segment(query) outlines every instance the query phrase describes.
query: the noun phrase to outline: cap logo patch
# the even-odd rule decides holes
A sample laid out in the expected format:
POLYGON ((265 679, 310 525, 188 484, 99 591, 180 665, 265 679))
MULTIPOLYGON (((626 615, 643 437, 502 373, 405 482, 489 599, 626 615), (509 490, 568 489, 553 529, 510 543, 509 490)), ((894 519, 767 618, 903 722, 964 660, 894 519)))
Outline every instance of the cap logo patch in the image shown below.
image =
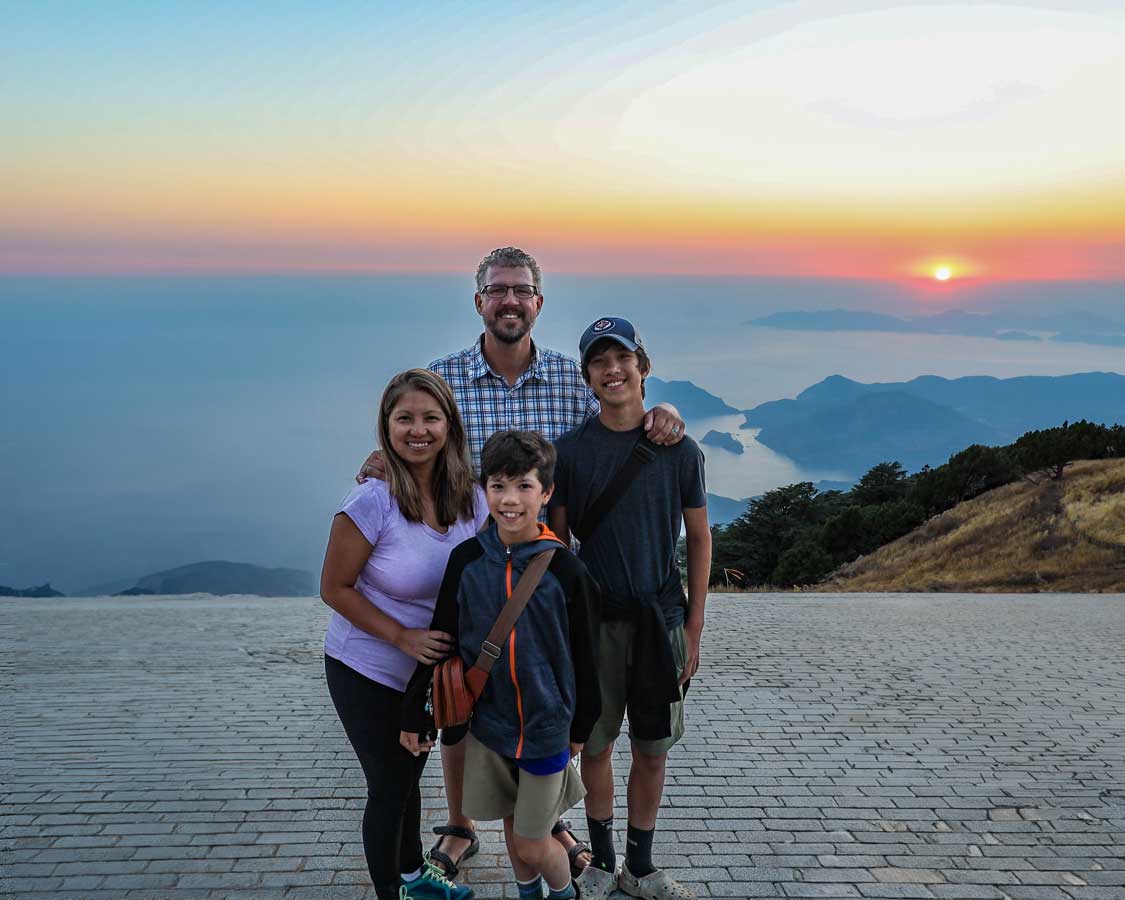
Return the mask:
POLYGON ((593 325, 592 329, 594 333, 601 333, 613 327, 615 323, 610 319, 601 319, 593 325))

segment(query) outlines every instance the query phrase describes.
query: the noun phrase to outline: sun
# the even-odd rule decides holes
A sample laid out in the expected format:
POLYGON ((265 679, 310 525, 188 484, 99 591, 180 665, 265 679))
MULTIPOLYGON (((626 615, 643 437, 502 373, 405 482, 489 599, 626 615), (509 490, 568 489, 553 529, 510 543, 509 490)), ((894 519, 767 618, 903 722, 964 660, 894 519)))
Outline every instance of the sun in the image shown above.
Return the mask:
POLYGON ((930 255, 917 257, 911 262, 905 264, 902 271, 909 275, 911 279, 927 283, 936 290, 939 284, 944 295, 953 285, 977 278, 985 272, 984 266, 980 262, 958 253, 951 249, 943 251, 940 249, 930 255))

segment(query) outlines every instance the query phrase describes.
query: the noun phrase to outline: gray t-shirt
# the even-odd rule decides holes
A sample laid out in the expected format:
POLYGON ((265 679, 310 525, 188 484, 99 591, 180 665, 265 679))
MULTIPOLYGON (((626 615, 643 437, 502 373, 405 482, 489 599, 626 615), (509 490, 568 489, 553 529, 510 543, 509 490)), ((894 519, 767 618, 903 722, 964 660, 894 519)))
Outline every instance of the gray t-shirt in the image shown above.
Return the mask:
MULTIPOLYGON (((604 590, 607 609, 619 609, 657 598, 669 585, 684 510, 705 507, 704 456, 695 441, 686 435, 676 446, 653 446, 655 459, 643 466, 633 482, 582 547, 578 554, 604 590)), ((575 526, 617 473, 643 433, 643 428, 622 432, 610 430, 596 416, 555 440, 558 457, 555 492, 549 505, 566 508, 569 525, 575 526)))

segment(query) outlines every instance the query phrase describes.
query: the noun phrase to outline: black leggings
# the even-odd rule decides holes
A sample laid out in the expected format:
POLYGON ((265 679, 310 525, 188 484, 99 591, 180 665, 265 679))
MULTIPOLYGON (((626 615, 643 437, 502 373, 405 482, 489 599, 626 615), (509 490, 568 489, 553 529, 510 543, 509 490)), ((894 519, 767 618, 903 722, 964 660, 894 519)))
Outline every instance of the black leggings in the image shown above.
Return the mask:
POLYGON ((367 678, 334 658, 325 656, 325 668, 328 687, 338 715, 365 775, 368 792, 362 827, 363 844, 370 875, 379 900, 398 900, 400 873, 414 871, 424 864, 419 824, 421 811, 419 781, 429 754, 423 753, 415 758, 399 744, 402 693, 367 678))

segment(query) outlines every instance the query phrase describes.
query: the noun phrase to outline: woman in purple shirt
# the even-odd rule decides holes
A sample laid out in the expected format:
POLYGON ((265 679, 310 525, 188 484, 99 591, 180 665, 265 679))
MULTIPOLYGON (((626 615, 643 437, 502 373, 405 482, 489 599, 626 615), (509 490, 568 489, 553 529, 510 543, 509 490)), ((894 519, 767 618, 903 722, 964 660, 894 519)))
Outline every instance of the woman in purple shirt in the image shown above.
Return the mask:
POLYGON ((472 476, 462 421, 449 387, 437 374, 414 368, 395 376, 385 390, 379 407, 378 437, 385 459, 386 479, 366 481, 350 492, 333 521, 321 578, 321 597, 334 610, 325 638, 326 676, 332 700, 367 780, 368 797, 363 819, 363 842, 369 870, 379 900, 398 900, 403 884, 407 897, 467 900, 473 891, 454 885, 424 861, 420 836, 420 778, 428 753, 414 757, 399 745, 400 709, 404 689, 418 661, 431 665, 448 654, 452 636, 428 629, 450 551, 477 531, 488 515, 487 505, 472 476))

